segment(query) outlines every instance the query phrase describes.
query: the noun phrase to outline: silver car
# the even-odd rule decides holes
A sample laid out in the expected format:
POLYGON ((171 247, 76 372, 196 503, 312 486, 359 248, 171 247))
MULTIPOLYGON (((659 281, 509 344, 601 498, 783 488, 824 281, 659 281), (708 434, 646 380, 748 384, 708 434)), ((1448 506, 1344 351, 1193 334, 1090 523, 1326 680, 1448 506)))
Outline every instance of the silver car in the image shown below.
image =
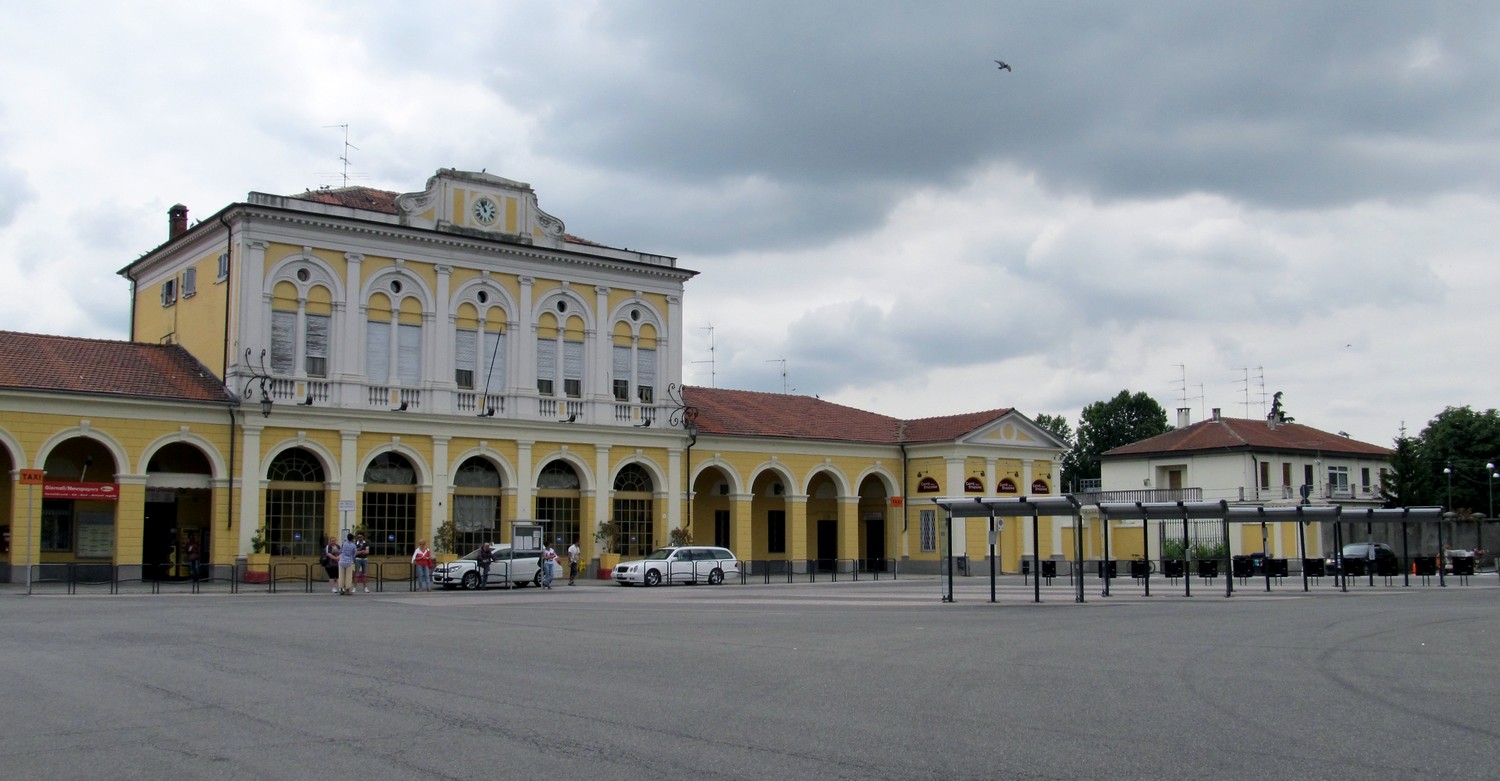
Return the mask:
POLYGON ((643 559, 619 563, 613 570, 612 578, 619 586, 636 583, 646 586, 653 586, 663 583, 707 583, 713 585, 722 584, 727 576, 739 576, 739 562, 732 552, 725 548, 712 546, 681 546, 660 548, 643 559))
MULTIPOLYGON (((516 551, 513 557, 510 544, 498 544, 491 547, 493 557, 485 587, 523 587, 529 584, 539 586, 542 578, 539 563, 539 551, 516 551)), ((478 562, 479 548, 452 562, 436 565, 432 575, 433 583, 447 589, 462 588, 475 591, 481 587, 478 562)))

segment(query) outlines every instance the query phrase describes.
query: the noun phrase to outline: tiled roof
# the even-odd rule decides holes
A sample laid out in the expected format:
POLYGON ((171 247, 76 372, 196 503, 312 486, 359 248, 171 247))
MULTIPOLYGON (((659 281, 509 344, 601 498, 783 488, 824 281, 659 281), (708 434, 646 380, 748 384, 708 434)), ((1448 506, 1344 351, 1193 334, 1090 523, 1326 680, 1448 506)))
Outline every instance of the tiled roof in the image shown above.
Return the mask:
POLYGON ((0 331, 0 387, 97 395, 172 399, 190 402, 236 403, 221 381, 181 346, 89 339, 0 331))
POLYGON ((353 186, 354 187, 331 188, 309 191, 288 197, 327 204, 367 210, 393 215, 397 213, 395 202, 399 194, 395 192, 385 191, 367 187, 353 186))
POLYGON ((702 433, 739 436, 788 438, 887 444, 941 441, 956 439, 1007 414, 1012 410, 996 410, 908 421, 836 404, 807 396, 697 387, 684 388, 684 401, 698 410, 697 425, 702 433))
POLYGON ((1295 423, 1278 423, 1273 430, 1264 419, 1218 418, 1206 420, 1153 437, 1107 451, 1100 457, 1109 458, 1176 453, 1183 454, 1231 450, 1337 453, 1386 458, 1394 453, 1390 449, 1362 442, 1295 423))

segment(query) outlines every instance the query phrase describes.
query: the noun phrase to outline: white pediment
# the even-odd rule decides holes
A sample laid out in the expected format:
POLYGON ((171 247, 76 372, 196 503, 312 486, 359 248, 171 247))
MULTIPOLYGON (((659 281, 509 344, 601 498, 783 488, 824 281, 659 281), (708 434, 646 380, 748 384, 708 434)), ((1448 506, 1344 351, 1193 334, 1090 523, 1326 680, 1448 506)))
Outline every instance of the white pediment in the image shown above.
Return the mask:
POLYGON ((395 202, 401 224, 419 228, 443 230, 518 243, 562 249, 566 229, 563 221, 539 209, 535 192, 529 184, 482 172, 468 172, 441 168, 427 183, 425 191, 400 195, 395 202))
POLYGON ((1019 413, 1012 412, 974 431, 960 440, 965 443, 1035 448, 1050 450, 1066 449, 1066 445, 1060 442, 1049 432, 1019 413))

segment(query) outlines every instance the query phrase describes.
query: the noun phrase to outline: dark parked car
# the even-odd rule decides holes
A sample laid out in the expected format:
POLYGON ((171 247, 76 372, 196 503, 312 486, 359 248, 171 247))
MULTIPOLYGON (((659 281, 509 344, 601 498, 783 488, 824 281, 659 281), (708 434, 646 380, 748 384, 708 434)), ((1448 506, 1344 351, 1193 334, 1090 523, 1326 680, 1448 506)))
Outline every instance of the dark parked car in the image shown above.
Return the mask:
MULTIPOLYGON (((1395 573, 1399 571, 1399 557, 1389 545, 1377 542, 1348 543, 1342 548, 1341 557, 1344 562, 1344 571, 1350 576, 1363 576, 1371 573, 1371 567, 1378 576, 1381 572, 1395 573)), ((1337 575, 1340 571, 1339 557, 1329 557, 1325 564, 1327 575, 1337 575)))

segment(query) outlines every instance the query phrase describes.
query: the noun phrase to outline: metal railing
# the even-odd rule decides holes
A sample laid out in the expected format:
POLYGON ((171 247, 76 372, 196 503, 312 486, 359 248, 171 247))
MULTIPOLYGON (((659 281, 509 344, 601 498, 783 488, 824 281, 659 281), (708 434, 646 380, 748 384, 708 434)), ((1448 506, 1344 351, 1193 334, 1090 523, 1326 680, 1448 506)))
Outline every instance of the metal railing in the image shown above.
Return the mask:
POLYGON ((786 559, 740 560, 740 584, 758 581, 768 584, 774 582, 836 582, 843 580, 857 581, 861 579, 878 580, 887 575, 893 580, 899 577, 899 562, 893 558, 862 558, 858 559, 818 559, 796 560, 786 559))

